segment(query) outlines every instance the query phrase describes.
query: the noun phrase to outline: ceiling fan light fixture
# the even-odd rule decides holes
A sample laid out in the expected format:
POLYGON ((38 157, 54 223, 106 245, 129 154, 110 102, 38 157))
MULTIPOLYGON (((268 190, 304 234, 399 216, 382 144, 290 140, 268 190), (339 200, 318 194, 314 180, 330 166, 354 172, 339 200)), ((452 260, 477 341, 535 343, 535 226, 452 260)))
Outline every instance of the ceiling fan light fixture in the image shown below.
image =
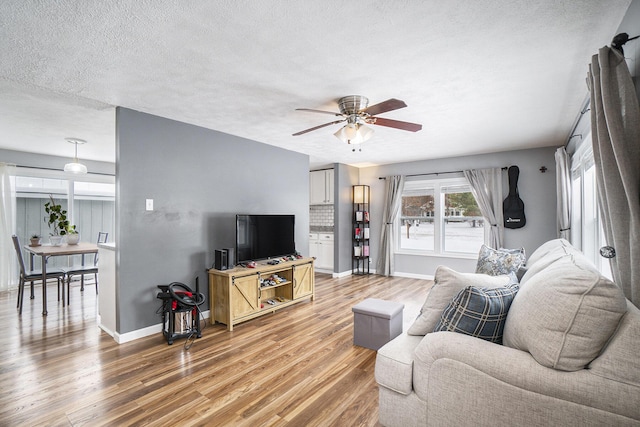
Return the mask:
POLYGON ((359 136, 358 131, 358 124, 356 123, 349 123, 343 127, 343 133, 345 138, 350 141, 352 140, 356 140, 359 136))
POLYGON ((365 97, 357 95, 350 95, 339 99, 338 104, 340 112, 327 111, 304 108, 297 108, 296 110, 327 114, 338 117, 342 117, 342 119, 333 121, 309 128, 299 132, 293 133, 292 136, 297 136, 329 126, 346 122, 346 125, 333 134, 339 139, 349 144, 359 144, 371 138, 374 132, 363 124, 381 126, 403 130, 407 131, 416 132, 422 129, 422 125, 420 124, 378 117, 379 114, 385 113, 407 107, 406 102, 393 98, 368 107, 369 100, 365 97))
POLYGON ((87 167, 83 164, 79 162, 77 155, 77 148, 78 144, 85 144, 86 142, 85 140, 74 138, 65 138, 67 142, 71 143, 75 145, 75 155, 72 162, 65 164, 64 168, 64 172, 76 174, 85 174, 88 172, 87 167))
POLYGON ((373 136, 374 132, 370 127, 363 125, 359 125, 359 132, 362 138, 363 142, 368 140, 373 136))
POLYGON ((360 144, 366 141, 371 138, 373 134, 373 130, 366 126, 362 125, 358 123, 349 123, 343 127, 333 134, 342 141, 348 144, 360 144))

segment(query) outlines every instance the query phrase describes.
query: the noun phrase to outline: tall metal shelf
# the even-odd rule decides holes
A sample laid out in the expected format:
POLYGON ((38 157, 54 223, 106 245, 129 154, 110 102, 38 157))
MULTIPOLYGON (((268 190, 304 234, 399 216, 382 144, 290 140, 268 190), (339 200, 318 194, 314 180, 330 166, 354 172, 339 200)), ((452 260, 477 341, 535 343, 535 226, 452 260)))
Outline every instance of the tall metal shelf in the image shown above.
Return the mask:
POLYGON ((353 213, 352 240, 353 244, 352 263, 352 275, 366 275, 370 274, 370 247, 369 242, 370 234, 370 210, 370 187, 365 185, 356 185, 352 187, 353 213))

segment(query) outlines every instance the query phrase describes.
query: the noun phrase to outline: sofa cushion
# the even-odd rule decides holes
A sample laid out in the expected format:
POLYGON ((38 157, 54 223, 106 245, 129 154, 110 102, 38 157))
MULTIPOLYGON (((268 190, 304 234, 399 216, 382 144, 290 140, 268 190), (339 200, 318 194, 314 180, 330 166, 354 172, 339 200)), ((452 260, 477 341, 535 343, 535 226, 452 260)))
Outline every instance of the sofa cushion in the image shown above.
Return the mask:
POLYGON ((443 312, 433 332, 444 331, 458 332, 500 344, 502 343, 504 325, 512 302, 519 288, 516 283, 506 287, 487 289, 469 286, 460 291, 443 312))
POLYGON ((533 264, 538 260, 554 250, 560 248, 571 246, 571 245, 568 241, 564 239, 559 238, 557 239, 549 240, 538 247, 529 257, 526 262, 527 266, 531 266, 533 264))
POLYGON ((566 371, 574 371, 582 369, 596 358, 615 330, 621 318, 626 311, 626 300, 620 288, 600 274, 581 253, 568 253, 564 255, 551 262, 543 269, 532 275, 531 268, 537 266, 542 259, 529 269, 520 285, 520 289, 513 301, 505 325, 503 343, 508 346, 528 352, 543 366, 566 371))
POLYGON ((504 249, 506 248, 494 249, 483 244, 480 249, 476 268, 476 273, 486 274, 494 276, 516 273, 520 267, 525 263, 525 252, 524 248, 516 249, 504 249))
POLYGON ((627 299, 627 311, 622 318, 617 330, 600 355, 588 366, 590 373, 596 375, 616 381, 640 387, 640 310, 627 299))
POLYGON ((422 336, 414 336, 402 334, 380 348, 377 353, 375 369, 375 376, 376 382, 380 385, 404 395, 408 395, 412 392, 414 351, 423 338, 422 336))
POLYGON ((539 272, 545 269, 552 263, 565 256, 576 255, 583 257, 583 254, 572 246, 569 242, 564 239, 556 239, 542 245, 539 249, 534 252, 527 262, 526 266, 527 266, 525 274, 521 278, 520 282, 522 286, 527 282, 529 278, 534 276, 539 272))
POLYGON ((457 294, 461 290, 468 286, 475 286, 481 288, 491 288, 504 287, 510 284, 512 278, 506 275, 498 276, 490 276, 485 274, 465 273, 459 273, 445 266, 439 266, 436 270, 434 278, 434 284, 429 293, 421 309, 420 313, 414 322, 406 332, 411 335, 425 335, 433 331, 440 318, 442 312, 457 294))

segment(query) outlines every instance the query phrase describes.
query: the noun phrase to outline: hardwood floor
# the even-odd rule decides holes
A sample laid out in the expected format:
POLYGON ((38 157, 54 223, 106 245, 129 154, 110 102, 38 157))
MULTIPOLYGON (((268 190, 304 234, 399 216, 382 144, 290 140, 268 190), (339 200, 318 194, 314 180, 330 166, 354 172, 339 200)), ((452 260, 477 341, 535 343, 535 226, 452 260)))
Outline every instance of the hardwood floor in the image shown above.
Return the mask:
POLYGON ((41 289, 36 288, 36 298, 31 301, 26 293, 24 313, 17 317, 16 291, 0 293, 0 318, 5 330, 0 337, 0 426, 189 425, 232 426, 378 426, 378 389, 374 379, 375 351, 352 345, 353 316, 350 307, 367 297, 405 302, 404 328, 411 324, 433 282, 425 280, 371 276, 355 276, 339 279, 316 273, 316 298, 266 316, 237 325, 228 333, 223 325, 208 325, 189 350, 184 350, 182 339, 169 346, 160 334, 120 345, 96 326, 96 295, 91 285, 81 294, 78 286, 72 288, 71 305, 64 308, 57 302, 55 285, 49 285, 49 316, 41 316, 41 289))

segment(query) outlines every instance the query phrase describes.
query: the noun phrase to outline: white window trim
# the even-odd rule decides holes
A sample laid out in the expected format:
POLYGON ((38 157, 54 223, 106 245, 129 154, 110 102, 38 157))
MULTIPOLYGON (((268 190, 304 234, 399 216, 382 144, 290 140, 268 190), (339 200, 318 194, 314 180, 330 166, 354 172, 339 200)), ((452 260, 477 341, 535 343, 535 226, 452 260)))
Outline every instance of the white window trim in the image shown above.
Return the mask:
MULTIPOLYGON (((604 275, 611 278, 611 273, 608 260, 599 256, 599 249, 606 244, 602 230, 602 221, 597 194, 597 188, 594 188, 595 218, 589 218, 594 220, 595 229, 587 229, 586 224, 585 215, 590 213, 585 210, 585 173, 594 166, 594 158, 591 137, 591 132, 584 139, 571 158, 571 177, 572 191, 574 190, 573 183, 576 178, 580 177, 580 190, 579 188, 580 210, 578 216, 572 215, 571 232, 571 243, 579 249, 597 268, 604 275), (594 247, 594 253, 586 253, 585 248, 590 244, 594 247)), ((573 197, 576 197, 575 192, 573 197)))
MULTIPOLYGON (((406 181, 411 183, 420 182, 424 182, 424 190, 433 190, 434 194, 434 222, 440 226, 434 228, 434 250, 426 250, 401 248, 401 232, 396 233, 394 245, 395 245, 394 253, 401 255, 423 256, 443 258, 468 259, 477 259, 477 253, 449 252, 443 250, 444 242, 441 237, 444 235, 444 222, 442 218, 444 199, 443 187, 461 186, 470 186, 469 182, 462 176, 457 177, 424 179, 417 179, 406 181)), ((399 213, 393 226, 395 230, 401 230, 400 226, 401 216, 399 213)), ((484 230, 484 241, 488 232, 487 224, 485 221, 484 230)), ((408 194, 403 191, 402 197, 408 194)))

